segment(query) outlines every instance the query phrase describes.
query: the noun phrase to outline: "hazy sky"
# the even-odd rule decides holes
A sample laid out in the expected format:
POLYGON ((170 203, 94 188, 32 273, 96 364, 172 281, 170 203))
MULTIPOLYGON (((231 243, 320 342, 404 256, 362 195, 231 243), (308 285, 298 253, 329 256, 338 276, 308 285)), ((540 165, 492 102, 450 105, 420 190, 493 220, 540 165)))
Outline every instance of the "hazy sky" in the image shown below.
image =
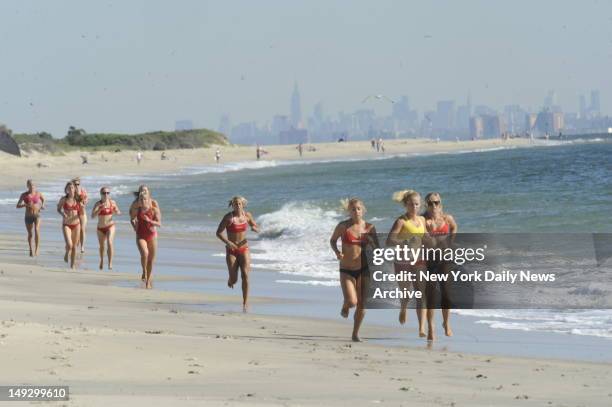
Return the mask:
MULTIPOLYGON (((263 123, 277 113, 288 113, 290 96, 295 79, 300 85, 304 117, 310 116, 314 103, 322 101, 327 114, 358 109, 366 94, 383 93, 395 99, 406 94, 420 111, 434 107, 436 100, 455 99, 462 103, 470 90, 474 104, 485 103, 497 108, 513 103, 535 108, 541 105, 547 91, 554 88, 565 110, 577 110, 579 94, 600 88, 603 112, 612 112, 612 1, 509 0, 389 1, 285 1, 151 1, 59 1, 0 1, 0 120, 17 132, 49 131, 62 137, 70 124, 92 131, 132 132, 173 128, 176 119, 191 119, 197 127, 218 128, 220 115, 228 113, 233 123, 253 120, 263 123)), ((381 103, 377 110, 384 114, 390 107, 381 103)))

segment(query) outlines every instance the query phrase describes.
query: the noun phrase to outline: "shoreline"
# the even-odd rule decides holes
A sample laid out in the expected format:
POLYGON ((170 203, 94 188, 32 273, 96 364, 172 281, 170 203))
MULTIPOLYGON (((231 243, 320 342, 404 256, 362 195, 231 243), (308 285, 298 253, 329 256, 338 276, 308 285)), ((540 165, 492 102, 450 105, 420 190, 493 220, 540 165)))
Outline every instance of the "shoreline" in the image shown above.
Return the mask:
MULTIPOLYGON (((166 150, 168 160, 160 160, 160 151, 145 151, 142 163, 138 166, 135 156, 137 151, 122 151, 117 153, 104 151, 94 153, 74 151, 60 155, 32 153, 25 157, 15 157, 0 151, 0 158, 3 162, 3 172, 7 175, 0 180, 0 188, 18 190, 25 187, 25 181, 30 178, 38 182, 55 181, 62 178, 70 179, 76 176, 114 176, 128 173, 132 175, 152 175, 178 172, 189 167, 200 166, 215 166, 214 153, 217 147, 213 147, 187 150, 166 150), (88 155, 89 163, 85 165, 81 164, 81 155, 88 155), (38 162, 48 167, 37 168, 38 162), (107 161, 102 160, 102 154, 107 161)), ((359 159, 377 159, 405 154, 436 154, 469 151, 483 151, 501 148, 534 147, 542 144, 532 144, 526 139, 512 139, 505 142, 497 139, 491 139, 472 141, 443 141, 437 142, 426 139, 397 139, 385 140, 386 155, 372 151, 369 141, 354 141, 339 143, 323 143, 311 144, 318 150, 314 152, 305 151, 303 157, 299 157, 294 145, 272 145, 263 147, 267 152, 259 162, 255 157, 255 148, 251 146, 218 146, 222 154, 220 165, 229 164, 267 162, 280 160, 285 161, 306 162, 322 160, 359 159)))

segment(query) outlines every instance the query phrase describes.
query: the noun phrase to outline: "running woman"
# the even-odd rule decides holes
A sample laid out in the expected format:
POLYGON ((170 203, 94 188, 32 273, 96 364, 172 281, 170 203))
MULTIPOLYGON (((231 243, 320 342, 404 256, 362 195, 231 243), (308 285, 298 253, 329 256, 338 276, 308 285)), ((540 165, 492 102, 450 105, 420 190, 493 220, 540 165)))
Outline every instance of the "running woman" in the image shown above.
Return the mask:
POLYGON ((334 230, 330 239, 331 248, 339 261, 340 281, 344 300, 341 310, 341 316, 347 319, 349 315, 349 309, 355 307, 352 340, 360 343, 359 330, 365 315, 365 294, 367 286, 368 268, 365 252, 366 245, 379 246, 375 228, 372 224, 368 223, 364 220, 366 209, 362 201, 356 197, 343 201, 343 207, 350 217, 338 224, 334 230), (339 238, 342 243, 341 250, 336 246, 339 238))
POLYGON ((249 278, 250 266, 250 256, 248 244, 246 237, 248 226, 253 231, 258 233, 259 229, 250 212, 245 211, 247 201, 244 197, 238 196, 234 196, 229 202, 228 206, 232 207, 232 211, 226 214, 222 219, 217 230, 216 235, 226 246, 226 261, 229 274, 228 283, 228 287, 233 288, 238 279, 238 270, 240 270, 242 284, 243 306, 243 311, 246 312, 248 307, 249 278), (227 236, 222 235, 225 229, 227 236))
POLYGON ((29 246, 29 256, 32 257, 37 256, 39 251, 40 233, 40 223, 41 225, 40 210, 45 209, 45 200, 42 194, 36 190, 36 186, 30 178, 27 182, 27 191, 21 194, 16 206, 16 208, 25 208, 25 224, 27 232, 27 238, 29 246), (33 245, 33 237, 34 239, 34 248, 33 245))
POLYGON ((80 221, 82 208, 76 193, 76 187, 72 181, 66 184, 65 189, 65 194, 58 203, 57 208, 57 212, 63 217, 62 225, 62 229, 65 241, 65 252, 64 261, 68 262, 70 258, 70 265, 71 269, 76 269, 76 252, 79 241, 81 225, 80 221))
MULTIPOLYGON (((425 215, 427 229, 435 246, 443 249, 449 246, 452 241, 453 236, 457 233, 458 228, 453 216, 443 211, 441 195, 437 192, 432 192, 426 195, 425 200, 427 207, 425 215)), ((443 326, 446 336, 452 336, 453 333, 449 323, 450 308, 449 283, 440 281, 441 305, 443 320, 443 326)), ((430 271, 440 273, 449 274, 452 267, 453 263, 440 260, 435 262, 429 261, 430 271)))
MULTIPOLYGON (((423 243, 428 243, 428 237, 426 227, 426 221, 424 217, 419 215, 419 210, 421 206, 421 197, 418 192, 411 190, 402 190, 394 193, 392 199, 405 207, 406 212, 396 219, 389 233, 386 244, 389 246, 400 245, 405 245, 415 249, 422 247, 423 243)), ((428 339, 433 340, 433 327, 431 324, 433 316, 433 310, 428 310, 424 304, 424 300, 426 296, 425 284, 418 277, 413 285, 414 289, 421 292, 423 298, 417 299, 416 312, 418 320, 419 330, 419 336, 422 337, 428 336, 428 339), (425 322, 426 318, 429 324, 428 335, 425 331, 425 322)), ((426 262, 422 259, 410 259, 410 261, 404 262, 396 262, 395 267, 395 272, 400 273, 404 271, 412 272, 419 276, 421 271, 426 270, 426 262)), ((405 324, 408 299, 402 299, 399 317, 400 324, 405 324)), ((411 284, 403 281, 398 283, 401 289, 409 289, 411 284)))
POLYGON ((75 177, 72 181, 75 185, 77 198, 82 206, 82 210, 80 214, 80 221, 81 225, 80 232, 80 240, 79 240, 81 248, 80 252, 83 253, 85 252, 86 226, 87 226, 87 214, 86 209, 88 202, 88 196, 87 192, 85 188, 81 187, 81 181, 79 177, 75 177))
MULTIPOLYGON (((146 193, 151 199, 152 207, 157 209, 159 218, 158 220, 161 224, 162 213, 161 215, 161 210, 156 200, 152 198, 150 190, 147 185, 139 185, 138 191, 134 193, 135 198, 131 205, 130 204, 129 213, 132 226, 136 231, 137 216, 139 211, 140 205, 139 197, 141 193, 146 193)), ((140 279, 145 283, 146 277, 146 273, 144 268, 140 279)))
POLYGON ((139 194, 138 203, 139 203, 135 219, 132 219, 132 223, 136 232, 137 244, 140 253, 142 270, 144 277, 145 289, 152 289, 152 274, 153 264, 156 258, 157 246, 157 232, 156 228, 161 227, 161 218, 159 208, 153 206, 149 193, 144 191, 139 194))
POLYGON ((101 199, 95 203, 91 215, 92 220, 98 216, 97 234, 99 245, 99 250, 100 258, 99 269, 102 270, 104 257, 105 243, 107 246, 108 269, 112 271, 112 265, 114 250, 113 244, 115 233, 115 224, 113 220, 113 215, 120 215, 121 213, 115 201, 110 198, 110 187, 102 187, 100 190, 100 195, 101 199))

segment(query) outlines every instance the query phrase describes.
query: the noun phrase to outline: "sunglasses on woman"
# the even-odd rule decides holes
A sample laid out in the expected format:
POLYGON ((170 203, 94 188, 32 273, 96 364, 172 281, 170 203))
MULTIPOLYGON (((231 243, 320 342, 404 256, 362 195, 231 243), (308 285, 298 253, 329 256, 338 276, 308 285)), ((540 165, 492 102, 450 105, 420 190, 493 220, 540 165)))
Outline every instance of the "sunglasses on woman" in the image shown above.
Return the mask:
POLYGON ((431 206, 437 206, 441 204, 441 201, 430 201, 429 204, 431 206))

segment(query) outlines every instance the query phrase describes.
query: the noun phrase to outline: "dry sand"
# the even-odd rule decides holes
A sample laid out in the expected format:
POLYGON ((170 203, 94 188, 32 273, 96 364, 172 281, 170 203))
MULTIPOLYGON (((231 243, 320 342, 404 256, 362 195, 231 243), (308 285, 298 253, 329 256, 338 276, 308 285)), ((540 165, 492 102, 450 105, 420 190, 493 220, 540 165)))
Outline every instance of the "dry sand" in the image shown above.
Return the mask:
MULTIPOLYGON (((72 399, 55 405, 83 406, 253 405, 306 405, 329 406, 360 405, 473 406, 608 406, 612 404, 611 365, 462 354, 436 350, 390 347, 369 343, 354 344, 349 341, 350 322, 316 320, 204 311, 206 305, 227 301, 237 301, 236 294, 230 297, 138 289, 136 275, 45 268, 33 265, 0 263, 0 384, 69 385, 72 399), (127 279, 134 281, 134 288, 117 287, 112 284, 127 279)), ((375 328, 365 323, 362 334, 365 339, 381 338, 388 334, 388 328, 375 328)))
MULTIPOLYGON (((32 153, 25 157, 14 157, 0 151, 0 159, 2 163, 0 182, 0 188, 25 188, 25 182, 29 177, 39 182, 49 180, 68 179, 74 176, 130 174, 146 173, 146 174, 175 172, 185 167, 201 165, 213 165, 216 147, 188 150, 170 150, 166 152, 168 160, 160 160, 161 153, 149 151, 144 153, 144 160, 138 166, 135 151, 83 153, 77 151, 58 156, 36 153, 32 153), (87 155, 89 163, 85 165, 81 164, 81 155, 87 155), (47 167, 37 167, 38 162, 47 167)), ((304 156, 300 158, 295 145, 275 145, 262 147, 269 153, 262 156, 262 161, 277 160, 323 160, 353 157, 374 158, 383 155, 374 151, 366 141, 312 144, 318 150, 314 152, 305 151, 304 156)), ((504 142, 497 140, 486 140, 436 143, 430 140, 420 139, 416 140, 385 140, 386 155, 464 151, 519 146, 529 146, 529 141, 525 139, 515 139, 504 142)), ((255 148, 251 146, 219 146, 222 156, 221 163, 256 161, 255 148)))

